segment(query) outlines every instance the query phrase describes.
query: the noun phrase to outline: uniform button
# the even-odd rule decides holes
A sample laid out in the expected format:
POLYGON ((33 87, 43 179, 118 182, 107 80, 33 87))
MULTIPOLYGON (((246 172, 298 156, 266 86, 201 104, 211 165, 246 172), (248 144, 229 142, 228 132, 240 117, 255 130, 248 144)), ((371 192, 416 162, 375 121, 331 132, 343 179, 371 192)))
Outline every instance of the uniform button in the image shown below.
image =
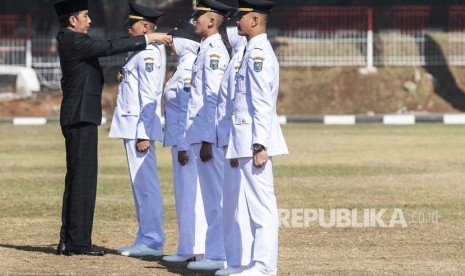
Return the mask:
POLYGON ((132 112, 130 111, 126 112, 129 114, 132 112))

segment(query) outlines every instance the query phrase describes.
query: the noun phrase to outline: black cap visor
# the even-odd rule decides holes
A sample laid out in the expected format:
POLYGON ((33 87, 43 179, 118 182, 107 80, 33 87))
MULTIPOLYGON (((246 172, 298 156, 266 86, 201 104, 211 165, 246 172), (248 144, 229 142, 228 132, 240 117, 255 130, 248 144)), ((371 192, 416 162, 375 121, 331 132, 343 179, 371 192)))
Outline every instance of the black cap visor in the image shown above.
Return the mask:
POLYGON ((199 42, 201 41, 201 37, 195 34, 195 30, 194 25, 193 25, 189 22, 184 20, 180 20, 178 24, 174 29, 169 32, 168 31, 168 35, 172 35, 174 37, 179 37, 189 39, 194 41, 199 42))
POLYGON ((173 30, 167 33, 167 34, 172 36, 173 38, 176 37, 188 39, 196 42, 200 43, 201 39, 200 37, 195 35, 196 34, 191 34, 186 32, 182 30, 173 30))
POLYGON ((199 18, 199 17, 207 12, 207 11, 200 10, 196 10, 192 13, 191 17, 195 19, 199 18))
POLYGON ((131 26, 133 25, 139 21, 141 21, 136 19, 127 18, 125 21, 125 25, 123 25, 127 28, 133 27, 131 26))

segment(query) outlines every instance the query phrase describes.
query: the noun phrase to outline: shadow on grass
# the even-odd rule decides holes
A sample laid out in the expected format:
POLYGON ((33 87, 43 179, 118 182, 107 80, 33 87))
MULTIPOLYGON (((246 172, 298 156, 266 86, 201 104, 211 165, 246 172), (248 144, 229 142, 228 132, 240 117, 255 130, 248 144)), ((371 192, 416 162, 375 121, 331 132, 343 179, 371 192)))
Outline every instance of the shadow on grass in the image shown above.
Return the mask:
POLYGON ((196 271, 187 269, 187 263, 184 263, 176 265, 162 261, 158 263, 164 267, 156 267, 156 269, 163 270, 167 270, 168 272, 184 276, 211 276, 215 274, 216 270, 206 271, 196 271))
POLYGON ((446 65, 439 66, 434 64, 447 64, 447 60, 440 46, 433 37, 427 34, 425 36, 424 47, 437 55, 433 57, 430 55, 425 55, 425 64, 424 69, 434 77, 437 82, 434 89, 435 93, 442 98, 458 111, 465 111, 465 94, 458 85, 456 80, 449 67, 446 65))
MULTIPOLYGON (((37 246, 23 245, 2 244, 0 244, 0 247, 14 249, 22 251, 31 252, 36 252, 55 255, 58 244, 42 245, 37 246)), ((105 250, 106 254, 119 255, 116 250, 98 246, 94 246, 97 248, 105 250)))
MULTIPOLYGON (((210 276, 215 274, 215 270, 209 271, 195 271, 187 269, 188 262, 171 263, 163 261, 160 257, 131 257, 136 258, 147 262, 154 263, 154 265, 146 266, 144 268, 157 270, 158 271, 167 271, 171 273, 186 276, 210 276)), ((57 244, 43 245, 34 246, 26 245, 0 244, 0 247, 28 252, 35 252, 54 255, 56 254, 56 250, 57 244)), ((117 251, 112 249, 96 246, 98 248, 102 249, 106 251, 107 255, 119 255, 117 251)))
MULTIPOLYGON (((187 269, 188 262, 167 262, 162 260, 161 257, 147 257, 145 258, 138 258, 142 260, 151 262, 156 261, 157 265, 144 267, 144 268, 157 270, 158 271, 167 271, 174 274, 185 276, 211 276, 215 274, 216 270, 204 271, 196 271, 187 269)), ((154 274, 157 275, 157 273, 154 274)))
POLYGON ((33 246, 25 245, 20 245, 4 244, 0 244, 0 247, 14 249, 22 251, 31 252, 36 252, 48 254, 56 254, 56 246, 58 245, 52 246, 54 245, 33 246))

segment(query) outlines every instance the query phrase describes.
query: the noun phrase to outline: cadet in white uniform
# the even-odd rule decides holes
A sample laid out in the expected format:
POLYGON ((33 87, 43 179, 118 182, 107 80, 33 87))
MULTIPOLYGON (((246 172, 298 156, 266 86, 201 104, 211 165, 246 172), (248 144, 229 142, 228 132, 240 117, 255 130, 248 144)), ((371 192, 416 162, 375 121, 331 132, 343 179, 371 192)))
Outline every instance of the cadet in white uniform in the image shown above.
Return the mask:
POLYGON ((189 263, 187 268, 197 270, 211 270, 225 268, 225 258, 223 234, 222 200, 223 190, 223 174, 224 154, 221 149, 216 147, 216 124, 215 120, 219 89, 220 83, 229 60, 229 55, 219 33, 218 28, 223 22, 225 14, 232 8, 217 1, 209 0, 199 0, 195 11, 193 15, 196 34, 200 35, 203 40, 193 67, 192 84, 188 107, 186 127, 186 140, 194 154, 190 156, 180 151, 179 159, 182 163, 188 157, 190 161, 196 164, 208 227, 206 235, 205 256, 203 260, 189 263))
MULTIPOLYGON (((232 57, 224 73, 223 79, 222 79, 218 96, 217 113, 217 146, 220 148, 226 148, 229 142, 229 134, 230 132, 232 101, 234 93, 236 73, 237 72, 244 53, 244 49, 247 42, 246 37, 238 35, 237 26, 237 18, 229 18, 223 23, 226 27, 226 33, 231 49, 231 53, 232 57), (230 102, 226 100, 230 98, 230 102)), ((230 166, 228 161, 227 167, 225 164, 225 168, 229 168, 230 166)))
POLYGON ((281 131, 276 112, 276 107, 279 85, 279 64, 266 34, 266 25, 268 14, 276 3, 264 0, 239 0, 239 13, 238 30, 240 35, 244 35, 247 39, 246 51, 237 74, 235 94, 233 101, 232 125, 227 155, 229 159, 238 159, 240 174, 240 185, 246 200, 237 199, 237 212, 248 215, 250 219, 249 226, 244 229, 242 224, 233 217, 240 228, 241 232, 247 233, 252 232, 254 239, 253 246, 249 249, 245 249, 246 244, 242 245, 244 250, 251 250, 251 261, 248 269, 240 273, 229 275, 276 275, 277 271, 278 243, 278 214, 273 182, 272 157, 281 154, 287 154, 288 150, 281 131))
MULTIPOLYGON (((178 150, 185 151, 191 150, 186 142, 183 134, 186 121, 187 109, 191 87, 192 68, 200 45, 201 38, 195 34, 194 27, 191 23, 181 20, 174 30, 168 33, 173 36, 172 51, 179 58, 179 63, 174 73, 165 86, 164 100, 165 126, 164 147, 171 146, 175 198, 178 226, 178 248, 175 255, 163 257, 163 260, 170 262, 182 262, 204 254, 205 250, 205 240, 207 227, 195 162, 178 162, 178 150)), ((187 155, 194 156, 194 152, 190 151, 187 155)))
MULTIPOLYGON (((243 189, 240 188, 241 182, 239 181, 240 173, 237 159, 230 160, 226 160, 224 164, 223 205, 224 238, 227 268, 216 271, 215 275, 228 275, 245 270, 250 263, 251 259, 251 248, 253 241, 253 236, 251 231, 240 231, 249 227, 250 224, 245 203, 238 204, 238 200, 243 201, 245 197, 243 189), (239 207, 245 210, 238 210, 239 207)), ((226 70, 220 87, 217 111, 217 118, 218 124, 217 131, 218 141, 217 146, 223 148, 225 155, 226 155, 230 132, 231 124, 231 118, 235 88, 236 79, 236 75, 242 59, 247 41, 245 37, 238 35, 237 23, 238 17, 230 17, 224 24, 226 27, 226 32, 233 56, 226 70)))
MULTIPOLYGON (((160 47, 165 47, 150 44, 142 51, 130 53, 119 75, 120 82, 117 100, 109 136, 113 138, 122 138, 125 146, 139 228, 133 245, 129 247, 122 247, 117 251, 123 256, 161 256, 164 244, 164 236, 162 226, 163 213, 162 206, 162 200, 157 170, 157 163, 154 144, 155 140, 162 141, 162 135, 161 119, 157 112, 161 103, 162 87, 164 79, 162 57, 160 47)), ((153 32, 158 18, 163 14, 130 1, 129 35, 138 35, 153 32)))

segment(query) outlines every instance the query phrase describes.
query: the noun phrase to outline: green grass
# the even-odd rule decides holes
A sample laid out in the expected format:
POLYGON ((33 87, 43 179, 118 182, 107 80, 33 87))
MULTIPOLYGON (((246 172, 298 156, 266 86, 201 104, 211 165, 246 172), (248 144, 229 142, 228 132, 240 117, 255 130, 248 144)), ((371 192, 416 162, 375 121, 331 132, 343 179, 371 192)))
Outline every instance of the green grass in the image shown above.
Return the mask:
MULTIPOLYGON (((400 208, 405 216, 408 227, 383 228, 379 227, 359 228, 325 228, 314 222, 308 227, 280 228, 279 275, 462 275, 465 270, 464 258, 465 228, 465 128, 461 126, 450 126, 435 124, 421 124, 413 126, 393 126, 373 125, 335 126, 292 124, 282 127, 291 154, 274 158, 275 187, 279 208, 284 210, 299 209, 324 209, 327 216, 332 208, 359 210, 360 215, 364 209, 388 209, 383 219, 389 219, 394 208, 400 208), (437 213, 437 221, 418 222, 418 214, 426 216, 437 213)), ((64 142, 57 124, 36 127, 0 125, 0 268, 3 275, 214 275, 208 272, 196 273, 186 270, 183 265, 169 265, 156 259, 124 258, 111 253, 101 258, 56 256, 52 254, 58 240, 65 165, 64 142)), ((93 243, 114 253, 118 247, 132 243, 137 226, 122 141, 108 139, 108 125, 100 128, 98 191, 94 225, 93 243)), ((177 240, 177 231, 172 181, 170 150, 157 145, 159 170, 165 210, 166 255, 175 251, 177 240)))

